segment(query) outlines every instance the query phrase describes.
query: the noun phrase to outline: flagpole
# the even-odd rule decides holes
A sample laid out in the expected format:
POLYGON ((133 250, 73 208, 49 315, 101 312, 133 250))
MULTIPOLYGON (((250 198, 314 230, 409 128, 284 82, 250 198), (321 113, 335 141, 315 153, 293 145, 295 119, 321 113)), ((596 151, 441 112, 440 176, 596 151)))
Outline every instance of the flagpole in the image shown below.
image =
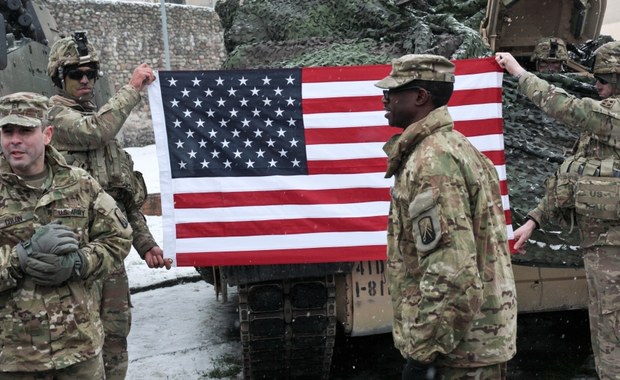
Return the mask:
POLYGON ((165 5, 165 0, 160 0, 161 10, 162 28, 162 32, 164 45, 165 57, 165 66, 166 70, 170 70, 170 56, 168 42, 167 23, 167 19, 165 5))

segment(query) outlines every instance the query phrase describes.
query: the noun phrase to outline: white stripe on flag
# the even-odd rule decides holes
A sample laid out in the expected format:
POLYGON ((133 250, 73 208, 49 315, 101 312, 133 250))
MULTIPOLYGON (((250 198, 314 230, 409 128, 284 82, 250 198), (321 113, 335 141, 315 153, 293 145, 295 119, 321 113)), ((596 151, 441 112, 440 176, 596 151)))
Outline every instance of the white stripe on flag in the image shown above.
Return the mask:
POLYGON ((177 239, 177 248, 179 252, 189 253, 196 252, 236 252, 287 249, 299 249, 333 247, 362 247, 372 245, 386 245, 386 231, 365 231, 363 232, 340 232, 260 236, 231 237, 195 238, 177 239))

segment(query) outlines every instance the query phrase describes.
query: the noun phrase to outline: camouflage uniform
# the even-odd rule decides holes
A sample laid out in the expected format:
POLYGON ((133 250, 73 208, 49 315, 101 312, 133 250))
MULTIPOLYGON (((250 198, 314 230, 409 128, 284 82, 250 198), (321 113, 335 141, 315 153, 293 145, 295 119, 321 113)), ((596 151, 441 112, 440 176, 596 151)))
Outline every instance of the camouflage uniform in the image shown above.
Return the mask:
MULTIPOLYGON (((133 245, 141 257, 157 244, 149 230, 141 208, 146 199, 147 190, 141 173, 133 170, 134 164, 130 156, 120 145, 115 137, 120 130, 131 111, 141 100, 140 94, 129 84, 124 86, 103 106, 98 111, 91 101, 77 101, 61 90, 59 95, 53 96, 50 100, 52 107, 49 112, 50 122, 55 128, 52 144, 62 153, 68 164, 86 169, 116 201, 127 217, 133 229, 133 245)), ((102 285, 102 318, 106 335, 103 354, 106 367, 106 375, 108 379, 124 379, 128 367, 127 339, 131 324, 130 296, 127 276, 124 264, 120 264, 102 285)), ((71 38, 64 38, 55 43, 50 54, 49 73, 52 77, 62 64, 79 63, 76 61, 67 62, 66 57, 72 58, 71 50, 75 49, 71 38)), ((99 62, 95 52, 89 44, 90 58, 88 62, 99 62)))
MULTIPOLYGON (((513 357, 516 351, 516 295, 497 171, 491 162, 471 145, 463 135, 453 129, 453 122, 446 106, 435 109, 422 119, 408 126, 403 132, 390 139, 384 148, 388 156, 386 179, 395 175, 388 226, 388 265, 389 285, 394 307, 393 336, 395 345, 404 357, 437 365, 442 379, 477 378, 499 378, 506 361, 513 357)), ((399 69, 394 61, 391 77, 397 79, 397 86, 415 79, 447 81, 440 75, 436 76, 432 65, 427 66, 428 72, 419 74, 425 68, 412 56, 404 56, 402 64, 415 72, 399 79, 399 69)), ((389 83, 379 82, 377 87, 390 88, 389 83)))
MULTIPOLYGON (((519 90, 546 113, 569 126, 582 132, 573 149, 572 155, 567 158, 555 174, 546 180, 546 194, 537 207, 527 214, 540 226, 552 220, 563 224, 577 227, 581 235, 589 297, 589 313, 592 344, 598 373, 601 379, 617 379, 620 372, 620 325, 616 322, 620 316, 620 197, 617 190, 620 184, 620 116, 620 96, 616 95, 600 101, 588 98, 579 99, 526 71, 519 79, 519 90)), ((608 62, 620 72, 620 42, 613 42, 601 49, 611 48, 616 50, 615 62, 608 62)), ((600 51, 596 51, 599 69, 595 66, 594 75, 611 75, 601 66, 600 51)))
MULTIPOLYGON (((46 146, 45 160, 49 173, 41 189, 29 185, 20 177, 14 174, 4 156, 0 156, 0 197, 2 203, 0 217, 0 379, 32 378, 32 371, 42 378, 71 378, 87 369, 92 372, 90 378, 104 378, 101 357, 103 330, 100 318, 98 292, 93 291, 98 279, 105 277, 126 255, 131 243, 131 228, 114 201, 87 172, 67 165, 61 155, 52 146, 46 146), (86 272, 56 287, 37 285, 30 276, 14 269, 17 244, 30 238, 37 228, 57 219, 76 230, 80 237, 81 250, 84 255, 86 272)), ((47 98, 34 94, 30 94, 43 99, 47 104, 47 98)), ((14 96, 27 96, 23 93, 14 96)))

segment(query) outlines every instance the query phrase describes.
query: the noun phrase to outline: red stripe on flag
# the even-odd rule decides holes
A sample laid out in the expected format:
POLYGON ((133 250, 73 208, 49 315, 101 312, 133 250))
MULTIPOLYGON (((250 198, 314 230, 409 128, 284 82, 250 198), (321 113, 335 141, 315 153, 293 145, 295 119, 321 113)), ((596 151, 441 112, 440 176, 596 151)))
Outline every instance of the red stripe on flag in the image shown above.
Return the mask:
POLYGON ((509 210, 505 210, 505 216, 507 226, 512 224, 511 215, 510 211, 509 210))
POLYGON ((369 65, 362 68, 354 66, 332 67, 318 67, 302 68, 302 79, 304 83, 340 82, 351 81, 358 81, 377 80, 386 76, 390 73, 391 69, 390 65, 369 65))
POLYGON ((492 161, 494 165, 503 165, 505 162, 505 155, 504 151, 483 151, 482 153, 492 161))
POLYGON ((482 72, 494 72, 503 73, 504 69, 501 68, 497 63, 494 57, 488 57, 486 58, 478 58, 458 60, 452 61, 455 65, 455 76, 463 75, 478 74, 482 72))
POLYGON ((179 252, 176 256, 176 261, 178 266, 204 266, 206 262, 213 266, 224 265, 254 265, 277 264, 297 264, 321 262, 351 262, 371 260, 386 260, 386 245, 375 245, 377 246, 353 247, 320 248, 310 249, 278 250, 271 250, 240 252, 201 252, 187 253, 179 252))
POLYGON ((301 234, 311 233, 330 232, 373 231, 382 231, 387 229, 387 216, 375 216, 377 217, 341 218, 313 218, 234 222, 192 223, 176 224, 177 238, 197 238, 206 236, 215 237, 249 236, 266 235, 301 234))
POLYGON ((374 159, 359 159, 337 160, 309 161, 308 164, 308 174, 312 175, 323 174, 350 174, 373 173, 384 173, 387 168, 387 162, 386 158, 378 158, 374 159))
POLYGON ((312 114, 328 112, 356 112, 375 111, 383 109, 382 102, 381 103, 382 96, 367 96, 363 97, 347 97, 318 99, 303 99, 302 104, 303 114, 312 114))
POLYGON ((503 122, 501 118, 495 118, 491 119, 472 120, 464 121, 454 121, 454 128, 465 136, 468 137, 480 136, 492 134, 503 134, 503 122))
POLYGON ((505 195, 509 194, 508 193, 508 185, 506 180, 502 180, 504 181, 500 181, 500 194, 505 195))
POLYGON ((390 199, 387 189, 383 188, 349 188, 345 189, 313 190, 294 190, 247 192, 205 193, 174 194, 175 209, 199 209, 253 206, 288 205, 331 204, 352 203, 369 202, 390 199))
POLYGON ((320 144, 358 143, 362 142, 386 142, 392 136, 397 133, 402 132, 402 129, 385 126, 374 126, 372 127, 331 128, 309 129, 304 130, 307 145, 320 144))
POLYGON ((491 103, 501 103, 502 89, 500 88, 483 88, 485 89, 466 90, 454 91, 452 96, 449 101, 448 106, 457 106, 491 103))

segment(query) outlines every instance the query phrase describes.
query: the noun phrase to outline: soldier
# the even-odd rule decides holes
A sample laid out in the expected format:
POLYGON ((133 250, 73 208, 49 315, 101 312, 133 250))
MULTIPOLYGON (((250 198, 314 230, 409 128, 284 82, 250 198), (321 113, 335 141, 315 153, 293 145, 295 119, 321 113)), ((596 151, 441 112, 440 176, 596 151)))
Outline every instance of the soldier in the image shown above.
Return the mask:
POLYGON ((17 93, 0 98, 0 136, 2 151, 0 158, 0 278, 0 380, 53 379, 105 379, 102 356, 103 330, 99 312, 100 302, 95 282, 104 277, 124 259, 131 242, 131 228, 114 201, 86 171, 68 166, 61 155, 49 145, 54 130, 46 118, 48 98, 34 93, 17 93))
POLYGON ((515 248, 523 252, 527 241, 535 229, 551 221, 568 226, 576 226, 580 231, 589 296, 589 315, 592 345, 599 379, 617 379, 620 372, 620 327, 617 322, 620 311, 620 198, 616 190, 620 184, 620 50, 620 42, 615 41, 604 44, 596 50, 593 73, 597 80, 595 86, 601 99, 577 98, 526 71, 509 53, 496 53, 496 61, 511 74, 518 78, 520 91, 545 112, 568 126, 582 132, 570 155, 561 165, 557 172, 546 180, 546 194, 537 207, 528 213, 527 221, 515 231, 515 248))
POLYGON ((566 45, 562 39, 553 37, 547 37, 539 40, 531 57, 531 61, 535 62, 537 71, 541 73, 560 73, 564 71, 564 66, 568 59, 568 53, 566 45))
POLYGON ((446 106, 453 91, 454 65, 444 57, 431 55, 406 55, 393 61, 391 74, 375 85, 384 89, 383 103, 389 125, 405 130, 390 139, 384 148, 388 156, 387 178, 394 176, 388 228, 388 275, 394 310, 393 335, 395 345, 407 360, 402 379, 505 379, 506 363, 516 353, 516 294, 507 239, 506 223, 501 199, 498 174, 492 162, 472 146, 464 136, 453 129, 453 122, 446 106))
MULTIPOLYGON (((86 169, 116 201, 127 216, 133 230, 133 246, 150 268, 170 267, 170 261, 163 258, 163 253, 150 232, 140 208, 146 199, 147 190, 141 173, 133 170, 133 161, 115 138, 131 111, 141 101, 140 92, 155 79, 152 69, 145 63, 136 68, 128 84, 124 86, 103 106, 98 110, 92 101, 94 85, 100 74, 99 59, 97 53, 88 41, 84 32, 75 32, 73 36, 60 39, 51 48, 48 66, 48 73, 60 93, 51 98, 50 120, 56 129, 52 143, 65 157, 68 163, 86 169)), ((104 282, 102 288, 102 317, 106 335, 103 354, 107 379, 124 379, 128 365, 127 342, 131 321, 128 281, 125 266, 121 263, 104 282)))

